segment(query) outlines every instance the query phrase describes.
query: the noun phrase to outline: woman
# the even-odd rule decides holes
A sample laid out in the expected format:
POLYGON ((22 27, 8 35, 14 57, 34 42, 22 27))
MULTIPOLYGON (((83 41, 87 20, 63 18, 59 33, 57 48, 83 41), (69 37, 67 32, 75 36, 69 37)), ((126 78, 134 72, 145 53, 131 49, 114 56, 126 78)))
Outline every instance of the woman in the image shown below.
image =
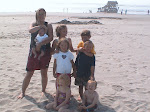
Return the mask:
POLYGON ((45 91, 47 84, 48 79, 47 74, 48 69, 50 60, 51 58, 50 52, 51 48, 50 47, 50 43, 53 39, 53 30, 52 25, 47 23, 45 20, 46 15, 46 11, 42 8, 41 8, 36 11, 36 22, 32 23, 30 26, 29 31, 31 34, 31 41, 29 54, 28 58, 27 67, 26 66, 27 73, 23 81, 22 88, 22 93, 17 97, 20 99, 22 99, 25 95, 26 88, 27 88, 30 82, 31 77, 32 77, 35 70, 41 70, 42 86, 42 95, 45 91), (48 30, 47 31, 48 38, 44 39, 45 40, 41 42, 36 44, 34 40, 37 35, 40 28, 44 28, 48 30), (41 54, 40 53, 40 49, 42 45, 45 45, 46 43, 46 50, 44 56, 43 55, 39 61, 38 58, 34 58, 34 54, 32 53, 32 49, 34 46, 37 52, 37 55, 41 54))

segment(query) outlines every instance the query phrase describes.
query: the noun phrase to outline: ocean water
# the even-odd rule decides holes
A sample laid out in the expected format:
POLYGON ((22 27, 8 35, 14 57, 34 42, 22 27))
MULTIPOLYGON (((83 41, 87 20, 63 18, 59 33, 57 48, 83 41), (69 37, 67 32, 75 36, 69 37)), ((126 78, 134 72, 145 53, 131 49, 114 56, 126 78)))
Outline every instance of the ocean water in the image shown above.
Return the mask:
MULTIPOLYGON (((69 4, 64 4, 60 3, 62 4, 57 4, 55 5, 54 3, 53 7, 46 7, 46 10, 50 12, 59 12, 74 13, 89 13, 89 11, 92 11, 92 13, 96 13, 98 9, 99 8, 105 6, 105 4, 91 3, 77 3, 71 4, 67 3, 69 4)), ((150 4, 148 5, 118 5, 119 8, 118 13, 122 13, 121 12, 122 9, 124 14, 126 9, 127 10, 127 14, 147 14, 148 10, 150 10, 150 4)))
MULTIPOLYGON (((47 12, 58 12, 75 13, 89 13, 90 10, 92 13, 96 13, 98 9, 99 8, 104 6, 107 4, 95 3, 66 3, 60 2, 62 3, 56 2, 58 3, 47 1, 49 2, 47 2, 43 4, 42 4, 38 3, 40 4, 30 5, 31 4, 24 2, 27 4, 14 6, 12 5, 7 7, 3 6, 5 7, 0 7, 0 12, 35 12, 36 9, 37 11, 37 9, 42 7, 43 9, 44 7, 47 12)), ((123 11, 127 10, 127 14, 147 14, 147 11, 150 10, 150 4, 146 5, 129 5, 119 4, 118 6, 119 8, 118 13, 120 13, 122 9, 123 11)))

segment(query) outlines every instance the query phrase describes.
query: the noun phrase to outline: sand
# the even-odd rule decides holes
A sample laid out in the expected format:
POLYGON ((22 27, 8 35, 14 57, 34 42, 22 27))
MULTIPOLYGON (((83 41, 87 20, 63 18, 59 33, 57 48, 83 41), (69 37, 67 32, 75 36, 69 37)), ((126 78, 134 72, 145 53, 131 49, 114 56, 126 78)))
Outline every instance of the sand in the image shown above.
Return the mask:
MULTIPOLYGON (((87 29, 91 30, 92 34, 92 38, 90 39, 94 42, 96 53, 96 58, 95 77, 98 83, 97 91, 99 95, 99 101, 98 108, 96 112, 150 112, 150 55, 150 21, 149 23, 150 17, 149 15, 131 15, 109 14, 100 13, 92 14, 82 14, 60 13, 48 13, 46 20, 51 23, 59 22, 64 19, 71 21, 89 21, 93 19, 77 19, 80 17, 96 17, 100 19, 94 19, 99 22, 103 24, 71 25, 67 25, 68 29, 68 36, 72 39, 73 43, 73 47, 76 48, 78 43, 81 41, 80 33, 83 29, 87 29)), ((34 75, 31 80, 30 84, 26 91, 26 96, 21 100, 17 98, 21 91, 22 82, 27 72, 25 71, 30 41, 30 35, 28 31, 29 25, 33 22, 35 18, 34 13, 0 13, 0 112, 43 112, 47 111, 43 108, 48 102, 52 102, 53 100, 52 94, 55 93, 55 79, 52 74, 53 58, 51 60, 48 72, 48 84, 46 89, 47 93, 44 97, 41 97, 41 80, 40 71, 35 71, 34 75)), ((72 85, 71 87, 73 96, 71 99, 71 104, 70 108, 78 112, 77 107, 78 87, 74 85, 74 78, 72 78, 72 85)), ((54 34, 54 38, 56 38, 55 31, 57 24, 53 24, 54 34)), ((46 112, 53 112, 50 110, 46 112)), ((75 53, 72 54, 76 57, 75 53)))

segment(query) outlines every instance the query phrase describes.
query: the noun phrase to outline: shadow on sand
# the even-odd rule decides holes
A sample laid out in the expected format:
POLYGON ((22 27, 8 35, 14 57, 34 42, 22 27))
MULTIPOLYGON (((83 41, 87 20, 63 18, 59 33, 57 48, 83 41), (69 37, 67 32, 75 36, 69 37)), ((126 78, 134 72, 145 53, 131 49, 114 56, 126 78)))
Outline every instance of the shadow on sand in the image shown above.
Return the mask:
MULTIPOLYGON (((44 107, 49 103, 54 101, 54 99, 52 95, 48 93, 45 93, 45 95, 47 99, 47 100, 42 101, 38 102, 32 97, 31 97, 27 95, 26 94, 25 98, 36 105, 37 105, 38 108, 45 110, 45 112, 58 112, 54 110, 46 110, 44 107)), ((114 109, 107 106, 102 105, 99 101, 98 104, 98 108, 94 111, 97 112, 116 112, 114 109)), ((73 97, 71 97, 70 106, 69 108, 74 112, 75 110, 75 112, 79 112, 78 109, 79 102, 73 97)))

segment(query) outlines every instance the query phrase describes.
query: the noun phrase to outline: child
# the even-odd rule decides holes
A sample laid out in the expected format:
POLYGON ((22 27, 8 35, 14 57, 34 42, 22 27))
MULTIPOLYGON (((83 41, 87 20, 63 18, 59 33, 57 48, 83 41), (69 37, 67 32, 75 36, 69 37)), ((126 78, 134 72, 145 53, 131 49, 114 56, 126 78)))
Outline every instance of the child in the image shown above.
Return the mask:
POLYGON ((97 86, 97 82, 95 81, 89 80, 87 84, 87 89, 84 93, 83 96, 82 105, 79 106, 79 110, 81 110, 81 112, 94 112, 94 111, 97 107, 98 100, 99 98, 98 94, 95 90, 97 86))
MULTIPOLYGON (((88 30, 83 30, 81 33, 81 35, 82 41, 78 44, 77 49, 78 47, 78 51, 83 52, 84 52, 83 46, 84 48, 84 43, 89 40, 90 40, 91 36, 91 32, 88 30)), ((88 56, 93 56, 93 54, 97 54, 96 53, 94 49, 94 46, 93 49, 92 48, 91 53, 87 53, 88 56)), ((78 52, 77 53, 78 55, 78 52)), ((86 53, 86 52, 85 51, 85 53, 86 53)))
POLYGON ((71 91, 69 87, 68 87, 70 84, 70 79, 68 75, 64 74, 63 74, 58 77, 59 81, 58 83, 59 85, 56 91, 56 95, 54 99, 54 102, 50 103, 45 106, 46 109, 54 109, 59 111, 60 112, 70 112, 72 111, 68 109, 69 105, 69 103, 71 95, 71 91))
MULTIPOLYGON (((73 62, 74 57, 72 53, 69 51, 68 52, 69 46, 69 44, 68 39, 64 38, 61 38, 58 43, 58 46, 57 47, 59 51, 59 53, 55 53, 53 57, 54 57, 53 71, 53 75, 56 79, 56 83, 59 82, 57 80, 60 75, 65 74, 69 76, 70 78, 70 82, 71 80, 71 71, 73 67, 73 75, 75 71, 74 60, 73 62)), ((56 84, 56 89, 58 85, 56 84)))
MULTIPOLYGON (((86 86, 86 84, 89 79, 94 80, 94 76, 95 64, 95 58, 94 53, 92 57, 91 57, 87 55, 83 52, 79 52, 79 54, 78 54, 76 59, 75 64, 77 70, 75 78, 75 85, 78 85, 79 86, 79 90, 80 98, 79 96, 78 100, 82 100, 80 99, 83 98, 83 86, 86 86)), ((84 47, 83 47, 85 50, 85 52, 90 53, 93 48, 93 44, 92 41, 88 40, 90 41, 86 41, 84 44, 84 47)))
POLYGON ((53 41, 52 48, 53 53, 58 53, 57 45, 59 40, 62 38, 65 38, 69 41, 69 48, 71 52, 75 52, 78 51, 73 48, 71 38, 66 38, 67 35, 67 26, 65 25, 58 25, 56 28, 56 37, 57 35, 58 39, 56 39, 53 41))
MULTIPOLYGON (((48 38, 48 35, 46 33, 46 29, 42 28, 38 31, 38 34, 35 39, 34 41, 37 43, 41 42, 46 38, 48 38)), ((46 47, 44 44, 42 47, 41 45, 40 56, 39 54, 38 59, 39 61, 41 57, 44 56, 45 52, 44 54, 45 50, 45 46, 46 47)), ((36 50, 34 46, 32 49, 32 53, 34 54, 34 58, 38 57, 37 56, 36 50)))

